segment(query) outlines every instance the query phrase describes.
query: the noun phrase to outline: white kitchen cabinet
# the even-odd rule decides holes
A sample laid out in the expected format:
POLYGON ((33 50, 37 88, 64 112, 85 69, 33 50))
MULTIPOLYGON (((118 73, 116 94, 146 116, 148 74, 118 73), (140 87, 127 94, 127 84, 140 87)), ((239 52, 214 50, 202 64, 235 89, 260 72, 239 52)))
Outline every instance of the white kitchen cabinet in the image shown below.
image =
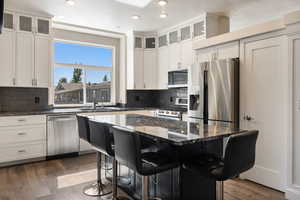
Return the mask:
POLYGON ((178 43, 173 43, 168 46, 169 50, 169 66, 168 71, 172 71, 177 70, 181 68, 181 53, 180 44, 178 43))
POLYGON ((167 46, 163 46, 165 47, 160 47, 158 50, 158 86, 159 89, 168 89, 168 75, 169 57, 169 51, 167 46))
MULTIPOLYGON (((288 161, 288 179, 287 183, 288 187, 286 194, 286 199, 296 200, 300 198, 300 138, 300 86, 299 88, 300 82, 300 34, 293 34, 289 36, 288 46, 289 50, 290 76, 290 80, 293 80, 292 94, 291 118, 294 120, 290 120, 291 132, 288 138, 288 151, 287 155, 288 161)), ((300 25, 297 29, 300 30, 300 25)))
POLYGON ((51 54, 52 44, 52 40, 48 37, 36 36, 38 37, 35 37, 35 75, 34 82, 37 87, 42 87, 46 88, 50 86, 50 74, 52 58, 51 54))
POLYGON ((47 19, 49 18, 36 17, 35 20, 35 25, 36 29, 35 33, 40 36, 49 36, 51 33, 51 20, 47 19))
POLYGON ((284 44, 285 38, 281 36, 276 37, 268 37, 264 38, 256 37, 246 39, 241 42, 241 93, 240 97, 241 113, 241 128, 251 130, 255 129, 260 131, 257 142, 256 155, 256 160, 254 168, 243 174, 242 177, 269 187, 279 190, 284 191, 286 173, 285 169, 286 145, 286 129, 288 121, 286 113, 288 106, 287 93, 288 87, 287 74, 287 52, 284 44))
POLYGON ((147 89, 157 89, 157 81, 158 83, 157 74, 157 51, 155 50, 144 50, 144 65, 143 63, 144 69, 144 88, 147 89))
POLYGON ((134 89, 144 89, 144 50, 142 49, 135 49, 134 52, 134 85, 134 89))
POLYGON ((181 68, 187 69, 190 66, 194 63, 194 51, 192 47, 192 40, 190 39, 183 41, 180 44, 180 58, 181 68))
POLYGON ((15 70, 15 33, 11 31, 9 31, 3 30, 2 34, 0 36, 0 62, 1 60, 0 69, 1 73, 0 74, 0 86, 14 86, 15 82, 15 74, 14 76, 15 70))
POLYGON ((35 85, 34 82, 34 45, 34 35, 31 33, 19 32, 17 33, 16 42, 16 85, 18 86, 27 87, 31 87, 35 85))
POLYGON ((46 155, 46 115, 34 115, 32 116, 20 116, 0 117, 0 151, 2 152, 0 156, 0 166, 4 166, 12 164, 10 162, 19 163, 28 162, 27 158, 28 159, 36 159, 41 160, 45 159, 46 155))
POLYGON ((51 20, 48 18, 38 17, 10 12, 5 11, 4 18, 4 28, 3 33, 0 37, 0 50, 1 54, 0 56, 2 64, 1 67, 0 86, 33 87, 49 87, 50 83, 50 76, 52 60, 52 53, 51 20))

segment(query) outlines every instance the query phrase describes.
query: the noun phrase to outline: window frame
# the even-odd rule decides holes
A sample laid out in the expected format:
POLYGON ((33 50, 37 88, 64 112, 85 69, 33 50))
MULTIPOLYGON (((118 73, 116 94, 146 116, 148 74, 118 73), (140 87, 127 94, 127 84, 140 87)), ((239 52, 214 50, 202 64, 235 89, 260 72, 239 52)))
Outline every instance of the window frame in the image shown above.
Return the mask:
POLYGON ((86 73, 85 69, 93 69, 106 71, 110 71, 111 73, 111 88, 110 86, 111 95, 110 97, 111 101, 109 102, 104 102, 100 104, 103 105, 107 106, 112 105, 116 105, 116 47, 111 45, 105 45, 101 44, 70 40, 60 39, 55 39, 54 38, 52 47, 53 49, 52 53, 53 52, 52 56, 53 64, 51 75, 51 100, 53 103, 54 107, 78 107, 91 106, 94 104, 92 103, 87 102, 86 91, 86 73), (56 63, 55 58, 55 45, 57 42, 86 46, 102 48, 104 48, 112 50, 112 67, 104 66, 88 65, 80 64, 60 63, 56 63), (83 70, 83 76, 82 74, 83 84, 83 104, 55 104, 55 94, 54 71, 55 67, 60 67, 58 66, 62 67, 79 68, 83 70), (108 68, 112 70, 107 70, 108 68))

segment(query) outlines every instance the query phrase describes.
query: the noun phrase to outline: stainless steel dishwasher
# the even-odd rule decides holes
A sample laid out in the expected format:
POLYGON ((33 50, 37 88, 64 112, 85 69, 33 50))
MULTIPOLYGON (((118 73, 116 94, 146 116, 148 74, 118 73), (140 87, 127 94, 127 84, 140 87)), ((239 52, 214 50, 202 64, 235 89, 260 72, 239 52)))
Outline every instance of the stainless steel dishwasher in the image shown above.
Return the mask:
POLYGON ((76 115, 56 115, 54 116, 48 116, 47 119, 47 158, 48 158, 66 155, 78 154, 79 150, 79 138, 77 122, 76 115))

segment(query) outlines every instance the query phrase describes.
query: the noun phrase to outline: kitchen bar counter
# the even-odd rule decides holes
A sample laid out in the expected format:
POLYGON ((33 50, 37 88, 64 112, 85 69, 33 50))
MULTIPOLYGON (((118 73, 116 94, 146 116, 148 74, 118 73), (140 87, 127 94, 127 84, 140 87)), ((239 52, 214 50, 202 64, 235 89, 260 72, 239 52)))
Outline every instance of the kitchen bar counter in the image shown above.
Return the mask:
MULTIPOLYGON (((178 158, 179 163, 183 163, 188 160, 195 159, 203 153, 211 153, 219 156, 223 156, 223 138, 243 132, 243 131, 236 128, 229 123, 209 121, 209 124, 204 124, 203 120, 195 119, 189 119, 186 121, 181 121, 170 119, 152 117, 134 114, 116 114, 114 115, 88 116, 91 121, 107 123, 111 126, 118 126, 134 130, 136 134, 140 134, 151 139, 158 145, 166 144, 170 147, 167 151, 178 158)), ((150 177, 150 181, 149 185, 151 198, 158 197, 167 200, 194 200, 198 199, 211 200, 216 200, 216 181, 212 179, 202 177, 198 174, 186 170, 180 166, 180 167, 150 177)), ((141 176, 133 172, 128 177, 131 181, 123 182, 121 178, 118 185, 135 199, 141 199, 141 193, 142 181, 141 176)))
POLYGON ((242 132, 243 131, 234 127, 233 124, 221 122, 211 121, 210 120, 209 124, 204 124, 203 120, 197 119, 189 119, 186 121, 182 121, 170 119, 160 118, 140 115, 132 114, 115 114, 117 115, 93 116, 89 116, 90 120, 100 122, 104 122, 108 124, 122 127, 134 130, 135 132, 154 139, 159 140, 173 144, 179 146, 187 144, 193 144, 198 142, 221 139, 228 136, 242 132))

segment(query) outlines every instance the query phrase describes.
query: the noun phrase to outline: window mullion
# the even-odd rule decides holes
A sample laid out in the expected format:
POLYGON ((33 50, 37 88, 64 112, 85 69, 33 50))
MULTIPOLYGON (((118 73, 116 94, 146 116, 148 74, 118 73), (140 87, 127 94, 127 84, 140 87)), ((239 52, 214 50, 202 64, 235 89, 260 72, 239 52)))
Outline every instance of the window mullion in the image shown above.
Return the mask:
POLYGON ((83 72, 83 104, 87 104, 87 97, 86 82, 86 70, 83 66, 82 68, 83 72))

